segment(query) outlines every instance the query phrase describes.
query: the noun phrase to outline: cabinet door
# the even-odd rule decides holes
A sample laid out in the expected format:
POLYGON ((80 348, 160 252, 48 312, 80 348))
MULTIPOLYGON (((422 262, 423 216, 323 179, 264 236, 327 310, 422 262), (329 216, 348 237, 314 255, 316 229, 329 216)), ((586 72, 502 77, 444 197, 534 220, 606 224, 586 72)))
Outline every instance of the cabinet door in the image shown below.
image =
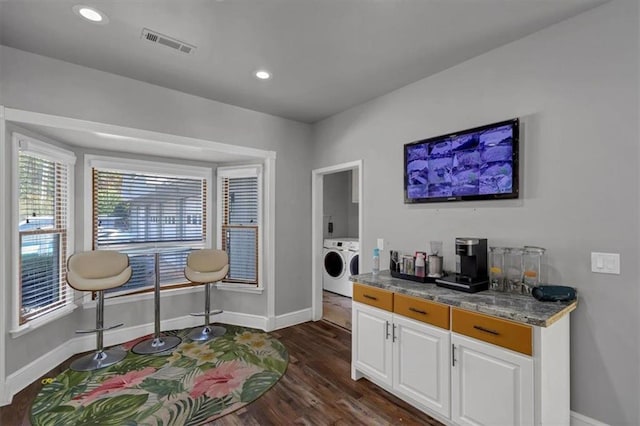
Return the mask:
POLYGON ((393 385, 395 390, 422 405, 448 418, 450 414, 450 338, 449 331, 408 319, 398 315, 394 315, 394 331, 391 335, 395 338, 394 349, 394 366, 393 385))
POLYGON ((453 354, 454 364, 452 368, 452 419, 456 424, 465 425, 517 426, 534 424, 533 360, 529 357, 486 343, 452 333, 453 354))
POLYGON ((352 360, 357 370, 379 380, 385 384, 392 385, 392 341, 391 337, 392 323, 392 313, 383 310, 354 302, 352 316, 352 360))

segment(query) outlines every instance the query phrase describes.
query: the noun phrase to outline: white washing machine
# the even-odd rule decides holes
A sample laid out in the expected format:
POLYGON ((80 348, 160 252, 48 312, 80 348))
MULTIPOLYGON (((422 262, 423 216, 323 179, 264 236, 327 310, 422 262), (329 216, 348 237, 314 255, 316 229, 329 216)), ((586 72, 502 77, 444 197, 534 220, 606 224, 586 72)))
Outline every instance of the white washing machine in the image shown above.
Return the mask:
POLYGON ((359 241, 355 238, 333 238, 324 240, 323 261, 323 289, 329 291, 345 296, 352 297, 352 282, 348 279, 352 275, 357 275, 359 270, 359 241))

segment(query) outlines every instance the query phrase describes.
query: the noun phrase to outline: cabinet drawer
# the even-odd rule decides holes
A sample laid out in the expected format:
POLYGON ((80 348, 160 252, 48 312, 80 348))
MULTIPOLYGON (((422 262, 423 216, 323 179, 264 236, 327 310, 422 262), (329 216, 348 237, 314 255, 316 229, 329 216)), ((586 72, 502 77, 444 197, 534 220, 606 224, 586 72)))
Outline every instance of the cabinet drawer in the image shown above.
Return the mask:
POLYGON ((449 306, 416 297, 396 293, 394 296, 394 312, 401 315, 426 323, 445 329, 449 330, 449 306))
POLYGON ((452 331, 528 355, 532 355, 532 327, 527 325, 517 323, 507 320, 501 319, 486 315, 457 308, 452 308, 452 331))
POLYGON ((392 312, 393 310, 393 292, 386 290, 374 287, 356 283, 354 283, 353 290, 353 301, 359 302, 392 312))

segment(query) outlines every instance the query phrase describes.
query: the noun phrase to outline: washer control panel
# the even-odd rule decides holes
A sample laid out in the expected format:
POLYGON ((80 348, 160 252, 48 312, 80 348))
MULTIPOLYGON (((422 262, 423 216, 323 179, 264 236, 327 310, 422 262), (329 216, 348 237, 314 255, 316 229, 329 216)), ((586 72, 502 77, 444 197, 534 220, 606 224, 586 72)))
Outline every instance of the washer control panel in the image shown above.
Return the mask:
POLYGON ((343 239, 324 239, 324 248, 328 248, 335 249, 353 251, 359 251, 359 242, 357 239, 347 238, 343 239))

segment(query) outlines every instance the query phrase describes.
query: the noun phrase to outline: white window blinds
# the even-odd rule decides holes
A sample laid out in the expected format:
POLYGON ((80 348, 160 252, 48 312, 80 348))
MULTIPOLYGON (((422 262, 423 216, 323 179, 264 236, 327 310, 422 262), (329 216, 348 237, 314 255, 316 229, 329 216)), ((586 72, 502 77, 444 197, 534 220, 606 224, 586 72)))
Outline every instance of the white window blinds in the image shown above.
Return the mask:
POLYGON ((15 137, 19 141, 18 162, 18 213, 19 217, 18 226, 20 253, 19 268, 19 324, 23 324, 31 320, 58 309, 71 302, 70 291, 66 283, 66 259, 69 254, 69 222, 70 202, 69 197, 72 166, 76 158, 71 154, 25 138, 15 137))
POLYGON ((258 272, 261 201, 260 175, 256 173, 257 168, 253 167, 246 170, 235 169, 229 174, 226 169, 219 170, 219 182, 221 193, 222 214, 220 227, 222 247, 228 253, 230 265, 229 273, 225 281, 250 284, 258 284, 258 272))
POLYGON ((97 245, 102 247, 110 244, 199 241, 203 240, 206 233, 206 222, 204 206, 206 183, 205 179, 186 178, 94 169, 94 209, 98 211, 95 220, 95 240, 97 245))
POLYGON ((183 271, 188 253, 194 248, 204 246, 206 239, 206 203, 207 179, 202 177, 189 177, 141 172, 123 171, 93 167, 93 237, 95 249, 113 248, 128 253, 133 271, 131 280, 123 286, 107 292, 121 294, 153 288, 155 281, 154 247, 172 247, 160 252, 160 284, 165 285, 185 282, 183 271))

